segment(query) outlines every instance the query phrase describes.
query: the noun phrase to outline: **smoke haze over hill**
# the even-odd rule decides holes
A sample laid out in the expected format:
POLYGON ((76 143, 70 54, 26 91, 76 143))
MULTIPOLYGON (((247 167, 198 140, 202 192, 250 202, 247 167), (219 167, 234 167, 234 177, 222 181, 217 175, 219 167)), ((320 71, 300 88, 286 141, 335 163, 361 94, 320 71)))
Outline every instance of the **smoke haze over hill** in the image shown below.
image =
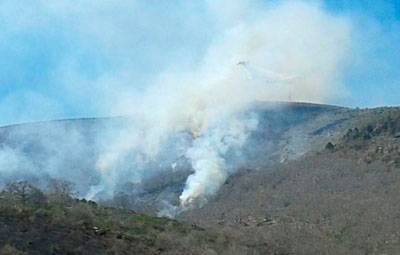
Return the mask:
MULTIPOLYGON (((238 167, 237 163, 242 156, 241 149, 252 132, 257 129, 259 118, 252 110, 252 103, 259 101, 286 101, 329 102, 345 96, 349 93, 344 81, 353 50, 360 43, 353 38, 358 29, 351 16, 330 12, 321 4, 302 1, 269 2, 265 4, 257 1, 239 1, 232 3, 209 1, 202 7, 213 22, 211 32, 198 31, 197 18, 190 19, 190 12, 179 17, 185 21, 194 21, 190 25, 177 29, 177 45, 185 44, 186 37, 195 37, 202 32, 209 36, 206 43, 192 53, 189 45, 180 49, 165 40, 166 50, 162 47, 169 29, 164 31, 162 21, 156 24, 151 21, 154 10, 138 15, 130 22, 130 13, 124 10, 127 4, 121 1, 111 4, 103 1, 93 4, 83 1, 79 5, 63 1, 52 3, 39 1, 37 6, 22 7, 22 13, 33 18, 28 22, 10 16, 15 6, 8 0, 2 4, 3 15, 9 23, 7 33, 20 35, 31 29, 45 28, 42 33, 49 32, 49 43, 59 36, 66 37, 65 44, 80 45, 76 50, 67 45, 58 45, 69 50, 61 61, 46 59, 57 63, 45 80, 38 83, 54 82, 57 96, 43 95, 42 87, 17 90, 2 100, 2 104, 15 105, 20 98, 29 102, 29 109, 21 111, 13 121, 27 120, 38 109, 37 119, 59 116, 58 108, 71 108, 71 115, 86 113, 97 115, 123 115, 127 117, 110 126, 92 126, 90 137, 77 127, 52 126, 48 140, 41 140, 41 148, 31 149, 33 154, 46 151, 50 158, 38 158, 34 163, 27 155, 24 144, 28 139, 13 145, 4 145, 0 153, 0 173, 10 179, 24 177, 69 179, 77 184, 88 198, 107 198, 113 196, 118 186, 125 182, 137 184, 164 171, 174 171, 176 166, 190 164, 190 172, 180 197, 180 205, 184 208, 194 202, 205 203, 238 167), (132 38, 129 33, 137 33, 148 28, 162 38, 132 38), (65 34, 53 34, 51 22, 59 23, 65 34), (72 161, 70 172, 59 172, 65 161, 72 161), (80 181, 84 175, 95 176, 95 179, 80 181), (146 50, 153 42, 158 51, 146 50), (134 62, 136 56, 143 57, 144 62, 134 62), (82 112, 77 105, 87 108, 82 112), (96 12, 105 12, 99 18, 96 12), (121 14, 114 20, 114 13, 121 14), (84 164, 84 168, 73 164, 84 164), (165 56, 172 49, 171 56, 165 56), (88 144, 84 139, 92 139, 88 144)), ((128 10, 146 10, 147 4, 135 0, 128 10)), ((5 136, 16 135, 6 130, 5 136)), ((34 132, 50 132, 44 126, 42 131, 34 132)), ((202 29, 207 30, 207 24, 202 24, 202 29)), ((168 26, 170 19, 165 17, 168 26)))

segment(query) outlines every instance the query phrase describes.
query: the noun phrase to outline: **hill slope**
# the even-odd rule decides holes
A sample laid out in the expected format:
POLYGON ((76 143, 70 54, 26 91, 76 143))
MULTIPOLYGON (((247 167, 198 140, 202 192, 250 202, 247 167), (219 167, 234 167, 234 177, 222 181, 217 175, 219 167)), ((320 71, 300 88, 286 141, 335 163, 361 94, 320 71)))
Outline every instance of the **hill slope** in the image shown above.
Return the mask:
MULTIPOLYGON (((86 255, 85 250, 77 248, 89 245, 91 253, 102 250, 115 254, 124 254, 125 250, 141 254, 387 254, 400 254, 399 212, 400 174, 400 108, 353 109, 311 104, 260 104, 248 110, 259 115, 259 126, 251 135, 242 149, 243 157, 239 160, 233 156, 227 160, 237 162, 236 173, 229 178, 215 196, 202 207, 194 207, 177 215, 178 222, 162 218, 156 218, 120 209, 112 209, 76 201, 66 206, 59 206, 50 202, 38 205, 32 204, 28 205, 6 196, 1 198, 2 205, 0 238, 3 249, 33 252, 32 254, 46 254, 48 241, 57 244, 55 248, 86 255), (68 223, 62 225, 56 222, 59 218, 68 223), (81 223, 86 218, 90 224, 81 223), (33 239, 32 244, 24 240, 33 239), (118 251, 116 246, 125 247, 118 251)), ((54 147, 44 146, 43 141, 62 141, 56 152, 66 156, 54 166, 61 166, 60 172, 67 171, 72 166, 79 167, 74 180, 86 175, 94 175, 92 167, 97 155, 95 134, 102 134, 102 127, 124 128, 124 119, 106 119, 102 120, 82 120, 48 123, 40 123, 23 126, 4 127, 0 129, 0 143, 3 148, 13 148, 25 157, 39 169, 53 151, 54 147), (81 137, 85 137, 83 147, 75 148, 74 137, 81 137)), ((129 183, 122 184, 114 199, 102 200, 103 204, 129 209, 156 216, 166 203, 177 205, 187 177, 192 171, 189 164, 181 162, 173 172, 168 164, 152 164, 147 167, 159 169, 158 174, 135 184, 129 183)), ((87 178, 78 184, 77 190, 96 184, 96 178, 87 178)), ((2 169, 0 173, 3 180, 13 180, 12 175, 2 169)), ((41 183, 42 179, 30 178, 35 183, 41 183)))
POLYGON ((234 229, 250 237, 259 238, 268 243, 282 244, 282 254, 400 254, 400 234, 398 230, 400 226, 399 202, 400 184, 400 110, 399 108, 380 108, 369 110, 353 110, 348 113, 351 117, 341 123, 346 128, 334 136, 328 136, 335 142, 320 148, 318 152, 310 151, 291 161, 286 161, 255 171, 243 171, 229 179, 215 197, 204 206, 185 213, 179 216, 183 221, 195 222, 203 226, 234 229))
MULTIPOLYGON (((152 217, 126 210, 103 207, 91 201, 73 199, 67 196, 60 197, 52 195, 45 196, 38 190, 33 188, 34 192, 25 193, 24 199, 17 195, 21 192, 10 192, 4 191, 0 193, 0 255, 15 255, 30 254, 34 255, 57 254, 188 254, 233 254, 230 247, 234 240, 227 240, 221 232, 211 230, 207 231, 195 225, 189 225, 165 218, 152 217)), ((29 189, 30 185, 20 182, 14 184, 29 189)))

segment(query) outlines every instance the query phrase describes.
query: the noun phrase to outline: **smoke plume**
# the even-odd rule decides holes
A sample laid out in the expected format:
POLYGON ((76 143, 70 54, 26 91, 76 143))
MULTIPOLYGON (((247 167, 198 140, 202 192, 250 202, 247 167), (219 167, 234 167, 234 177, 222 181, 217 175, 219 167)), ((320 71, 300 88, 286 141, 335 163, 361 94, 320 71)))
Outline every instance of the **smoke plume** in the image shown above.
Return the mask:
MULTIPOLYGON (((247 10, 256 15, 249 17, 240 12, 238 16, 233 13, 228 13, 223 25, 224 29, 213 42, 207 51, 200 66, 193 71, 185 73, 163 73, 147 93, 147 103, 162 102, 159 109, 146 105, 151 111, 144 111, 147 119, 150 114, 148 133, 144 141, 154 146, 150 151, 156 152, 159 141, 169 133, 189 130, 194 138, 193 143, 186 150, 184 155, 191 163, 194 173, 188 177, 185 188, 180 197, 183 207, 195 199, 205 200, 214 194, 234 169, 225 158, 228 151, 238 151, 245 142, 248 135, 257 125, 257 116, 244 116, 243 112, 255 101, 285 101, 289 100, 315 102, 324 102, 345 92, 340 81, 340 65, 345 59, 350 42, 350 23, 345 19, 333 16, 325 12, 316 5, 312 5, 301 2, 289 2, 273 5, 263 10, 247 10)), ((211 7, 219 8, 210 3, 211 7)))
MULTIPOLYGON (((179 197, 182 209, 188 208, 193 203, 204 203, 217 192, 220 187, 237 168, 234 159, 242 157, 240 152, 248 137, 258 124, 257 115, 251 112, 252 103, 259 101, 289 101, 325 102, 347 94, 342 82, 342 69, 349 53, 352 27, 350 19, 329 13, 317 4, 298 1, 269 2, 264 4, 247 1, 207 1, 205 10, 215 23, 213 29, 217 31, 209 40, 208 46, 202 46, 195 58, 195 64, 172 59, 170 65, 151 77, 140 88, 128 86, 134 78, 130 71, 136 73, 122 50, 115 53, 118 57, 111 57, 121 68, 90 79, 98 71, 94 70, 83 76, 75 73, 76 62, 67 60, 55 70, 55 74, 60 74, 64 90, 73 97, 81 98, 83 102, 93 102, 88 106, 103 114, 128 116, 113 126, 105 126, 93 130, 93 145, 95 149, 90 150, 81 144, 85 136, 71 128, 67 130, 58 129, 54 131, 74 137, 72 141, 58 141, 70 145, 61 150, 51 141, 43 141, 44 150, 55 153, 51 160, 46 159, 38 166, 22 155, 18 145, 14 148, 3 147, 0 154, 0 174, 11 180, 17 171, 17 176, 29 175, 39 179, 43 176, 54 178, 65 178, 78 183, 82 190, 81 196, 92 199, 113 196, 120 185, 126 182, 139 184, 146 179, 155 177, 165 171, 172 171, 183 162, 189 162, 191 172, 179 197), (83 155, 91 154, 93 159, 86 162, 92 179, 83 182, 82 178, 88 172, 60 172, 55 169, 65 162, 80 158, 73 152, 79 146, 83 155), (90 84, 80 88, 75 84, 90 84), (24 168, 33 171, 21 173, 24 168)), ((106 58, 113 52, 113 34, 96 42, 96 46, 103 50, 106 58)), ((99 38, 99 30, 92 25, 74 30, 91 38, 99 38)), ((81 18, 79 6, 72 7, 66 3, 64 7, 71 13, 81 18)), ((62 8, 56 4, 49 4, 50 13, 60 13, 62 8)), ((129 40, 115 44, 124 49, 129 48, 129 40)), ((102 23, 106 30, 111 24, 102 23)), ((116 33, 123 29, 114 27, 116 33)), ((38 23, 47 22, 39 18, 38 23)))

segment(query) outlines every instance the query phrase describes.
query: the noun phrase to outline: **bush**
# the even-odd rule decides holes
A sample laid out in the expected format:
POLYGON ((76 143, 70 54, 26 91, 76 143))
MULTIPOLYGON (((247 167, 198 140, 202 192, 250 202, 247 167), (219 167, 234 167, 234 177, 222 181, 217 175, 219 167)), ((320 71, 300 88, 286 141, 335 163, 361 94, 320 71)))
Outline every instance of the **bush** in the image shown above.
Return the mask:
POLYGON ((27 253, 23 252, 12 246, 8 244, 4 245, 0 250, 0 254, 3 255, 27 255, 27 253))

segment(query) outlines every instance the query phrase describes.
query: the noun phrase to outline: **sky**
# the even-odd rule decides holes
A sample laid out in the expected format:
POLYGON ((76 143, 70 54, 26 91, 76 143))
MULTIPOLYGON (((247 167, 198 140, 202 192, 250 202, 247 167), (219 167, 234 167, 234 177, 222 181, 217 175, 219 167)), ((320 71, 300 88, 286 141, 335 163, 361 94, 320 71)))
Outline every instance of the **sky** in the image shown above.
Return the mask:
MULTIPOLYGON (((204 64, 204 56, 222 33, 243 19, 252 19, 255 10, 272 8, 282 0, 193 1, 117 0, 113 1, 101 0, 96 1, 84 0, 71 1, 63 0, 52 1, 40 0, 24 1, 0 0, 0 125, 65 118, 93 117, 123 115, 127 113, 126 106, 133 107, 140 98, 140 92, 145 91, 155 82, 159 82, 160 73, 191 72, 204 64)), ((343 18, 351 23, 351 42, 349 55, 342 64, 341 82, 346 91, 339 96, 329 99, 325 103, 354 107, 370 107, 392 105, 400 105, 400 0, 336 0, 314 1, 301 2, 312 2, 331 15, 343 18)))

